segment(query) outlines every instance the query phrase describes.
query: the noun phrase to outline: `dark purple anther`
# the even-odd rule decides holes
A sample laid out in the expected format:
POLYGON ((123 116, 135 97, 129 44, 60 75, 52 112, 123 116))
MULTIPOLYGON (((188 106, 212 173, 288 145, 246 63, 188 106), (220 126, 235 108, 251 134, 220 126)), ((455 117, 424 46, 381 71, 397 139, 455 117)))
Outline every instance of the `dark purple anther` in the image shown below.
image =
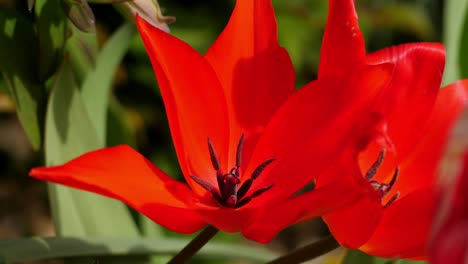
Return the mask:
POLYGON ((388 184, 388 187, 385 194, 386 194, 391 191, 391 190, 396 182, 398 178, 399 172, 399 168, 398 166, 395 170, 391 180, 388 184))
POLYGON ((237 195, 239 199, 241 199, 245 196, 252 185, 254 180, 251 178, 249 179, 247 179, 242 185, 238 191, 237 195))
POLYGON ((212 194, 212 196, 216 198, 217 200, 221 202, 222 200, 221 196, 219 194, 215 188, 208 182, 196 176, 191 176, 192 179, 201 186, 212 194))
POLYGON ((384 159, 385 155, 385 149, 382 149, 377 159, 373 164, 369 170, 367 172, 365 177, 368 181, 372 179, 375 175, 376 174, 378 169, 381 165, 384 159))
POLYGON ((245 139, 244 134, 242 134, 237 147, 236 156, 236 167, 240 167, 241 166, 242 158, 242 150, 244 142, 245 139))
POLYGON ((274 186, 272 185, 268 185, 270 186, 263 187, 254 191, 251 195, 244 198, 245 199, 240 200, 236 206, 236 208, 239 208, 243 206, 249 202, 254 198, 259 196, 265 192, 269 190, 274 186))
POLYGON ((213 168, 217 171, 220 170, 220 166, 218 158, 216 152, 210 139, 209 137, 208 139, 208 145, 210 157, 212 164, 213 168))
POLYGON ((275 160, 274 157, 263 162, 258 166, 257 167, 252 174, 251 177, 254 180, 258 178, 259 176, 268 165, 272 163, 275 160))
POLYGON ((400 192, 399 191, 395 193, 383 207, 384 208, 386 208, 396 201, 396 199, 400 196, 400 192))

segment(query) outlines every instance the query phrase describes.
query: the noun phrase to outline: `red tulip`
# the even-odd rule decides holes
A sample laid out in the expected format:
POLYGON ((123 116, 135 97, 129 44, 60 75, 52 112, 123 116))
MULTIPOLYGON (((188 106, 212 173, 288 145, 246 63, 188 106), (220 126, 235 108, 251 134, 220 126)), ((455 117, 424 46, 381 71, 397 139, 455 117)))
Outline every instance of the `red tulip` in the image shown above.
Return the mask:
MULTIPOLYGON (((437 211, 434 216, 433 233, 428 251, 429 259, 429 263, 433 264, 452 263, 468 263, 468 200, 467 196, 468 188, 468 153, 467 151, 462 159, 461 165, 458 171, 454 176, 442 174, 443 180, 438 183, 445 182, 441 186, 439 196, 441 198, 438 202, 437 211)), ((464 131, 464 137, 466 137, 466 131, 464 131)))
MULTIPOLYGON (((94 151, 60 166, 32 169, 31 176, 112 197, 123 201, 158 223, 176 232, 192 233, 209 224, 227 232, 241 232, 248 238, 262 242, 270 241, 278 231, 290 224, 340 208, 356 201, 364 195, 354 179, 361 175, 357 162, 347 159, 373 117, 369 110, 379 96, 380 91, 388 85, 393 68, 390 64, 364 65, 364 52, 356 57, 356 66, 352 70, 338 74, 325 75, 294 93, 295 74, 287 52, 278 45, 275 17, 270 0, 238 0, 229 23, 204 57, 182 41, 156 28, 137 16, 137 25, 157 76, 179 162, 187 184, 174 180, 129 147, 121 146, 94 151), (335 173, 350 176, 323 184, 312 191, 296 195, 302 188, 335 164, 345 164, 335 173)), ((352 57, 359 52, 353 50, 352 57)))
MULTIPOLYGON (((393 75, 389 85, 381 89, 371 110, 375 120, 368 128, 361 149, 357 149, 354 156, 359 162, 362 173, 356 180, 369 193, 356 204, 327 214, 323 217, 336 239, 344 246, 351 248, 357 248, 369 254, 385 257, 408 258, 421 258, 425 256, 425 249, 434 207, 434 199, 435 173, 449 130, 465 103, 468 81, 455 83, 439 90, 445 61, 445 53, 442 45, 435 43, 418 43, 401 45, 364 55, 364 43, 359 27, 353 0, 330 0, 329 16, 322 47, 319 76, 340 76, 352 71, 361 63, 367 65, 379 65, 389 63, 394 65, 393 75)), ((317 186, 334 182, 339 175, 332 170, 317 179, 317 186)))

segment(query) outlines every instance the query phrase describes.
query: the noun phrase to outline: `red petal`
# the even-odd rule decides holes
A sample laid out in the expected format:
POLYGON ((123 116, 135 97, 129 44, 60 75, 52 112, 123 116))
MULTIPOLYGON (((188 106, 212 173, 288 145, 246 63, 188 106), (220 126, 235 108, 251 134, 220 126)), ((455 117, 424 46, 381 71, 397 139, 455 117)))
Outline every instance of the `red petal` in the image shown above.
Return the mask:
POLYGON ((379 200, 369 194, 356 204, 323 216, 323 219, 327 224, 331 232, 337 241, 342 245, 349 248, 358 248, 367 241, 372 235, 382 217, 383 209, 379 200))
POLYGON ((358 166, 356 149, 350 149, 351 154, 345 155, 341 161, 334 166, 328 169, 324 174, 320 175, 316 185, 320 186, 323 184, 342 184, 343 180, 351 189, 364 195, 361 200, 354 204, 341 210, 337 210, 322 217, 327 224, 331 232, 340 244, 350 248, 357 248, 363 244, 371 237, 381 218, 383 211, 381 204, 379 195, 364 178, 358 166))
POLYGON ((252 190, 273 184, 273 188, 262 195, 262 199, 280 198, 287 197, 295 193, 331 166, 335 166, 343 151, 356 142, 362 134, 361 128, 365 127, 363 123, 367 122, 368 110, 379 90, 387 84, 391 74, 391 68, 388 64, 375 67, 367 67, 363 69, 356 69, 347 79, 323 78, 314 82, 294 93, 276 113, 267 127, 258 144, 251 163, 246 174, 253 171, 255 166, 268 159, 273 158, 278 159, 253 183, 252 190), (348 92, 352 86, 354 91, 348 92))
POLYGON ((208 206, 205 204, 196 204, 198 208, 197 209, 197 213, 209 224, 214 226, 218 229, 230 233, 239 232, 249 225, 254 221, 259 212, 259 208, 247 208, 243 207, 239 209, 233 209, 224 207, 214 206, 208 206))
MULTIPOLYGON (((440 174, 439 191, 437 210, 434 216, 432 237, 428 252, 430 263, 436 264, 449 263, 468 263, 468 235, 468 202, 466 193, 468 192, 468 153, 465 145, 463 149, 451 149, 450 152, 445 154, 447 159, 450 159, 451 168, 444 168, 443 174, 440 174), (463 153, 453 153, 460 150, 463 153)), ((454 130, 455 139, 450 139, 459 146, 461 138, 456 137, 458 133, 466 137, 466 130, 456 130, 467 125, 465 118, 456 122, 458 123, 454 130)))
MULTIPOLYGON (((348 181, 336 183, 320 187, 292 198, 264 206, 262 212, 256 217, 254 223, 242 232, 245 237, 263 243, 269 242, 276 236, 278 232, 290 225, 312 219, 356 202, 363 194, 359 189, 353 188, 352 182, 348 181)), ((356 167, 357 173, 359 173, 356 167)))
POLYGON ((184 233, 193 233, 207 224, 195 213, 190 208, 192 194, 186 185, 172 179, 133 149, 127 146, 116 146, 118 147, 107 148, 87 153, 61 166, 35 168, 31 170, 30 175, 36 178, 57 183, 103 195, 123 201, 138 211, 160 224, 174 231, 184 233))
POLYGON ((365 46, 362 34, 358 24, 358 19, 354 5, 354 0, 329 0, 329 11, 328 20, 323 39, 320 57, 319 73, 319 78, 326 76, 331 76, 340 77, 355 69, 357 66, 365 64, 365 46))
POLYGON ((466 103, 468 96, 468 80, 455 83, 441 90, 438 96, 432 112, 428 119, 427 125, 424 128, 422 137, 419 137, 417 144, 414 146, 414 138, 412 152, 402 162, 400 168, 400 176, 393 189, 395 191, 401 191, 402 197, 406 194, 418 189, 434 185, 436 181, 436 172, 438 165, 446 146, 448 135, 455 121, 459 116, 466 103))
MULTIPOLYGON (((468 97, 468 81, 456 83, 440 91, 434 108, 423 131, 423 136, 419 138, 416 146, 413 145, 413 151, 403 161, 400 167, 400 176, 393 188, 393 192, 400 191, 402 195, 397 201, 386 209, 381 222, 372 237, 361 249, 368 253, 384 257, 419 258, 424 257, 426 245, 431 224, 436 195, 434 190, 436 170, 447 140, 448 133, 465 105, 468 97)), ((388 197, 393 195, 389 192, 388 197)))
POLYGON ((382 219, 374 234, 367 243, 359 249, 369 254, 389 258, 419 258, 424 257, 426 245, 430 229, 434 207, 434 188, 425 188, 414 192, 400 199, 385 209, 382 219))
POLYGON ((230 164, 234 164, 237 143, 242 133, 246 136, 243 154, 243 161, 247 163, 258 138, 254 135, 260 133, 271 117, 274 112, 294 90, 295 76, 294 70, 288 54, 285 50, 278 45, 277 36, 277 28, 271 0, 238 0, 229 22, 225 29, 207 53, 206 57, 216 72, 223 86, 227 100, 231 123, 230 164))
POLYGON ((429 263, 434 264, 457 263, 468 263, 468 255, 465 253, 468 252, 468 224, 465 218, 465 222, 460 222, 454 225, 449 226, 441 233, 437 236, 437 240, 434 244, 434 247, 429 250, 428 253, 430 259, 429 263))
POLYGON ((431 112, 439 90, 445 61, 445 53, 442 45, 429 43, 419 43, 417 44, 406 44, 385 49, 368 56, 368 63, 375 65, 382 63, 394 63, 395 67, 392 79, 388 88, 383 91, 374 109, 375 113, 380 117, 384 128, 382 133, 391 140, 390 146, 386 146, 379 142, 374 142, 367 152, 361 155, 361 164, 365 171, 370 167, 383 147, 391 148, 386 156, 384 164, 379 169, 379 173, 375 179, 381 181, 386 182, 390 180, 394 169, 414 148, 414 139, 422 136, 425 125, 431 112))
POLYGON ((166 109, 170 127, 180 164, 186 178, 193 190, 200 194, 206 192, 188 176, 193 175, 204 178, 216 187, 216 182, 214 170, 211 164, 207 144, 208 136, 212 140, 220 159, 222 165, 226 165, 227 157, 222 155, 227 152, 229 134, 227 109, 224 94, 216 75, 209 63, 199 54, 185 43, 153 26, 141 18, 137 17, 137 23, 139 31, 155 70, 166 109))

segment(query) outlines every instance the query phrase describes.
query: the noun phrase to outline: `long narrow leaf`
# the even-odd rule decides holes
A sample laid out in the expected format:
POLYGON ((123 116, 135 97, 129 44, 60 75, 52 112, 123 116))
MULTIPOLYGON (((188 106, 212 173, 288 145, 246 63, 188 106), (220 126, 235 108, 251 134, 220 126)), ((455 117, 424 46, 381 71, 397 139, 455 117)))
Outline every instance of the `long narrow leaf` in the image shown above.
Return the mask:
POLYGON ((34 149, 39 150, 42 144, 42 138, 43 118, 45 107, 45 89, 36 76, 36 45, 37 40, 35 37, 34 28, 30 21, 20 13, 9 9, 0 8, 0 68, 7 85, 10 93, 15 103, 18 116, 29 140, 34 149))
POLYGON ((443 85, 453 82, 460 79, 459 58, 460 54, 465 53, 464 50, 467 46, 461 46, 462 40, 461 42, 465 18, 468 14, 468 0, 446 0, 445 3, 444 14, 443 41, 447 49, 446 66, 444 74, 443 85))
POLYGON ((372 256, 371 256, 361 251, 357 250, 347 250, 346 255, 342 263, 345 264, 386 264, 391 263, 394 261, 387 259, 380 258, 372 256))
MULTIPOLYGON (((5 240, 0 240, 0 259, 7 263, 34 260, 73 257, 98 256, 116 256, 118 255, 133 256, 153 254, 158 255, 172 255, 176 253, 190 241, 183 239, 174 239, 166 238, 162 239, 148 238, 80 238, 28 238, 5 240)), ((263 262, 274 259, 278 255, 260 248, 254 248, 250 246, 244 246, 236 244, 220 243, 209 243, 200 251, 198 255, 224 259, 242 259, 263 262)))
MULTIPOLYGON (((95 131, 85 107, 70 68, 65 64, 59 74, 49 100, 46 119, 45 152, 47 165, 53 165, 63 163, 88 151, 104 146, 97 138, 95 131)), ((58 227, 58 234, 67 236, 74 235, 111 235, 115 236, 122 235, 138 235, 138 230, 127 209, 122 203, 96 195, 56 185, 50 183, 51 204, 55 222, 58 227)))
MULTIPOLYGON (((460 48, 458 51, 458 63, 460 71, 459 72, 460 76, 459 77, 465 79, 463 78, 468 78, 468 54, 465 49, 468 47, 468 11, 465 11, 463 26, 461 34, 460 48)), ((468 10, 468 5, 466 5, 466 10, 468 10)))
POLYGON ((107 115, 107 111, 109 102, 110 92, 114 75, 123 57, 127 51, 130 43, 136 32, 135 26, 129 23, 126 23, 118 29, 106 43, 98 55, 95 69, 87 75, 81 88, 81 92, 88 111, 93 117, 91 121, 96 129, 97 134, 99 141, 105 143, 107 115))

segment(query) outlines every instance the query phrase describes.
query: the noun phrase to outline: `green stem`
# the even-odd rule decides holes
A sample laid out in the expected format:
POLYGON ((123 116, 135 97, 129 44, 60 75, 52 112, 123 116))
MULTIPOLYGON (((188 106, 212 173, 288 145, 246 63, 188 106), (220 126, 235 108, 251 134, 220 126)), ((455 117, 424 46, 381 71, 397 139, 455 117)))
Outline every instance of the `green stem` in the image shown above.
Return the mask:
POLYGON ((202 231, 188 244, 176 255, 168 262, 166 263, 171 264, 180 264, 185 263, 199 251, 207 242, 217 234, 218 231, 219 230, 211 226, 208 226, 202 231))
POLYGON ((301 263, 308 260, 318 257, 327 253, 339 247, 338 242, 331 235, 323 239, 313 243, 297 249, 288 254, 278 258, 266 264, 288 264, 301 263))

